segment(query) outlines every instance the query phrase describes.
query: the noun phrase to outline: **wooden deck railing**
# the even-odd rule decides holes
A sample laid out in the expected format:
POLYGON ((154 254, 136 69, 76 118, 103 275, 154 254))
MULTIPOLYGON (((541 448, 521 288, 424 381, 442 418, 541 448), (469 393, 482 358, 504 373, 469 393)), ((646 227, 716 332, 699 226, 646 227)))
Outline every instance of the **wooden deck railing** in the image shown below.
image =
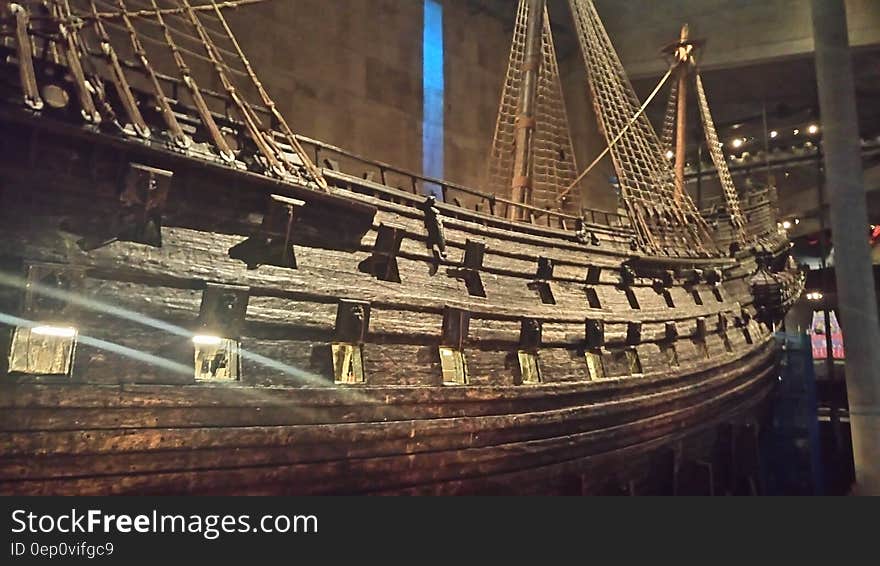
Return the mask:
POLYGON ((439 189, 444 203, 465 207, 461 200, 475 200, 474 211, 488 214, 502 218, 509 218, 511 209, 517 209, 522 222, 566 230, 574 230, 579 220, 583 219, 584 223, 622 229, 630 229, 629 218, 618 213, 582 208, 582 217, 517 202, 456 183, 420 174, 379 161, 366 158, 349 151, 305 136, 297 135, 298 140, 319 167, 336 170, 410 192, 415 195, 426 195, 429 188, 439 189), (346 170, 339 161, 339 157, 356 162, 359 171, 346 170))

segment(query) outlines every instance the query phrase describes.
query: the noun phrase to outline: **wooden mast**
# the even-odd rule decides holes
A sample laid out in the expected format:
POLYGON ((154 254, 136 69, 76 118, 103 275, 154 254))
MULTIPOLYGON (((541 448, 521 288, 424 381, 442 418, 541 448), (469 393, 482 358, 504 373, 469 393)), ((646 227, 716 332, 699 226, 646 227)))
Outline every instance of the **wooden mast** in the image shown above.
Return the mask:
MULTIPOLYGON (((531 204, 532 174, 532 144, 535 127, 535 108, 538 78, 542 59, 542 34, 545 0, 529 0, 528 22, 525 41, 525 54, 522 72, 522 86, 518 103, 518 113, 516 121, 516 133, 514 171, 512 181, 512 202, 517 203, 531 204)), ((524 217, 524 210, 515 206, 509 206, 507 213, 509 219, 518 220, 524 217)))
POLYGON ((686 157, 687 101, 687 83, 689 72, 689 63, 693 46, 689 41, 689 30, 688 25, 684 24, 681 29, 678 47, 675 54, 678 70, 676 136, 675 159, 675 188, 674 195, 676 202, 680 202, 685 191, 684 173, 686 157))

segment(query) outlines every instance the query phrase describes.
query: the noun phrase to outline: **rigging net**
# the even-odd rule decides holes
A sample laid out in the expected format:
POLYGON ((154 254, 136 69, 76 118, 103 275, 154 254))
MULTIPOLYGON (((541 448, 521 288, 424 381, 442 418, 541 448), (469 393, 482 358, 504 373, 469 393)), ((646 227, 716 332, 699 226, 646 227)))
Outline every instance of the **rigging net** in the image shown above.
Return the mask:
MULTIPOLYGON (((543 15, 541 42, 541 55, 536 94, 535 129, 532 143, 531 184, 531 205, 543 208, 556 207, 564 189, 575 180, 577 169, 570 133, 548 13, 545 7, 543 15)), ((510 56, 502 92, 487 170, 487 188, 497 195, 511 196, 512 190, 516 143, 516 125, 523 81, 527 28, 530 8, 528 0, 520 0, 511 45, 510 56)), ((563 199, 562 210, 569 213, 579 213, 580 203, 576 198, 563 199)))
POLYGON ((696 73, 697 96, 700 112, 703 123, 707 146, 718 175, 725 199, 728 215, 738 241, 743 244, 746 240, 745 229, 745 223, 739 203, 739 197, 728 167, 721 149, 722 146, 718 138, 713 119, 711 114, 700 74, 696 73))
POLYGON ((715 253, 708 226, 686 192, 680 199, 675 199, 675 181, 671 163, 665 156, 666 151, 649 120, 644 114, 639 115, 639 101, 591 0, 569 0, 581 49, 586 65, 596 115, 602 132, 608 142, 620 185, 621 199, 635 229, 638 242, 645 249, 660 253, 686 255, 715 253))
POLYGON ((256 0, 31 0, 25 3, 29 13, 47 14, 51 24, 70 36, 49 35, 53 44, 49 55, 58 51, 54 44, 65 38, 68 43, 60 45, 70 67, 80 59, 93 71, 88 79, 90 87, 100 99, 101 111, 114 122, 144 137, 154 137, 142 114, 148 110, 157 110, 164 127, 157 127, 179 148, 190 148, 192 141, 179 122, 174 107, 181 104, 196 109, 200 124, 195 136, 226 161, 247 157, 278 176, 291 176, 314 183, 325 190, 327 185, 319 168, 314 165, 261 83, 235 37, 221 10, 261 2, 256 0), (113 83, 116 96, 107 98, 103 80, 113 83), (238 119, 237 126, 231 126, 227 118, 238 119), (149 97, 149 104, 145 104, 144 93, 149 97))

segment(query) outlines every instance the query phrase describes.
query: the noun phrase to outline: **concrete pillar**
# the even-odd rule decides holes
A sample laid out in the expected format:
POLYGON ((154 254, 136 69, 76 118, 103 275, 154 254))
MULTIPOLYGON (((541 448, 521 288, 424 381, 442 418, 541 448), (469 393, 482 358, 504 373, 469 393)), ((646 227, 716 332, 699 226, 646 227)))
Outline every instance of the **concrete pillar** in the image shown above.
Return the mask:
POLYGON ((853 79, 844 0, 811 0, 818 88, 823 131, 826 184, 828 191, 839 308, 846 355, 846 376, 857 486, 856 493, 880 495, 880 329, 867 234, 868 224, 859 141, 853 79))

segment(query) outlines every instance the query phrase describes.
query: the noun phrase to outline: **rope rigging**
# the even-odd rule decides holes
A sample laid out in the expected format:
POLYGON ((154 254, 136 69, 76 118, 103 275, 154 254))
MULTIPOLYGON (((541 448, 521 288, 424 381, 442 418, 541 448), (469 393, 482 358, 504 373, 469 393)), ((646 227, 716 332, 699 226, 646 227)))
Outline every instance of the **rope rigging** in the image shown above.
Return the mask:
POLYGON ((36 108, 42 104, 29 56, 35 52, 30 29, 31 11, 40 25, 48 28, 43 56, 69 68, 84 120, 97 124, 104 117, 127 133, 149 138, 154 137, 142 114, 144 92, 165 124, 160 128, 179 149, 192 148, 193 141, 180 123, 175 108, 180 104, 192 104, 204 129, 207 145, 228 164, 242 159, 242 149, 258 164, 279 177, 292 176, 312 181, 322 190, 328 189, 321 171, 310 159, 260 81, 226 20, 223 10, 258 3, 266 0, 204 0, 198 3, 189 0, 23 0, 18 19, 18 44, 24 64, 21 69, 25 102, 36 108), (220 117, 228 117, 231 109, 240 119, 241 131, 219 128, 220 117), (223 95, 201 88, 200 81, 213 87, 211 80, 219 82, 223 95), (116 97, 108 97, 103 85, 105 79, 114 85, 116 97), (246 144, 235 151, 232 146, 230 133, 246 144), (255 148, 253 155, 245 147, 255 148), (118 115, 113 105, 121 107, 118 115), (247 97, 256 95, 253 103, 247 97))
MULTIPOLYGON (((575 177, 577 169, 570 133, 548 13, 545 6, 542 16, 534 117, 534 135, 531 141, 530 196, 524 203, 539 207, 556 206, 562 197, 561 192, 575 177)), ((522 110, 519 105, 524 85, 524 68, 526 61, 526 39, 530 10, 530 0, 519 0, 511 47, 488 163, 486 178, 487 186, 494 194, 510 196, 514 175, 517 129, 522 123, 522 110)), ((576 212, 581 207, 579 202, 563 203, 563 209, 576 212)))
POLYGON ((637 241, 643 248, 660 253, 690 254, 714 252, 708 226, 687 194, 678 199, 675 194, 675 181, 671 166, 655 130, 644 113, 639 113, 640 104, 591 0, 569 0, 587 71, 595 111, 600 129, 608 141, 609 149, 618 177, 622 203, 636 229, 637 241))

